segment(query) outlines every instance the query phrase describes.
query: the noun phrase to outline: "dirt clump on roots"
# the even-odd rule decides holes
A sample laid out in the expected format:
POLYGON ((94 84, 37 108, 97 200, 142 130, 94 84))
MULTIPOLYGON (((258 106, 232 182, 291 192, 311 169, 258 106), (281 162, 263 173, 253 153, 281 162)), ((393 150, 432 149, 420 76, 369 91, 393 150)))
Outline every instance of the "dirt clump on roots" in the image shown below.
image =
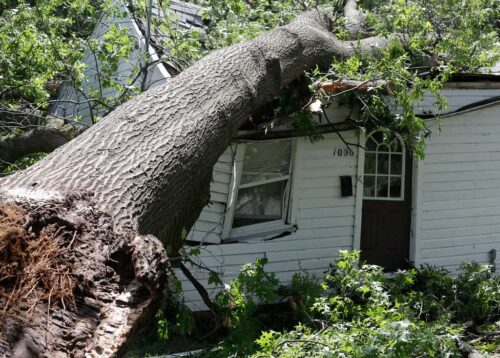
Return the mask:
POLYGON ((29 314, 36 306, 41 301, 47 304, 50 310, 53 306, 59 305, 65 308, 69 304, 74 304, 74 298, 75 280, 72 274, 73 264, 68 253, 71 248, 72 241, 78 232, 74 229, 66 227, 56 221, 42 225, 39 221, 28 218, 24 209, 16 204, 2 203, 0 207, 0 297, 3 296, 4 305, 0 312, 0 321, 8 314, 12 314, 20 310, 29 314))
POLYGON ((110 216, 97 209, 90 194, 68 195, 64 198, 40 200, 13 199, 0 197, 0 356, 13 357, 65 357, 112 356, 124 347, 127 339, 155 314, 160 298, 165 294, 166 284, 171 273, 169 262, 162 243, 152 235, 141 235, 127 229, 115 229, 110 216))

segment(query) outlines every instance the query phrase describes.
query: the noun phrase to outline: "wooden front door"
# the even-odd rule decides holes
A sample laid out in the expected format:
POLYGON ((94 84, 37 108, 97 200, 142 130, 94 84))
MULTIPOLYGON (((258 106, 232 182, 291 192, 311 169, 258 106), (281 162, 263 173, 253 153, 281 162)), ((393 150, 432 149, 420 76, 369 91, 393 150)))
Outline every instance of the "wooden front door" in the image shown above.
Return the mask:
POLYGON ((366 146, 363 185, 363 200, 361 238, 361 260, 371 264, 382 265, 387 272, 408 267, 409 257, 411 194, 411 177, 412 159, 399 138, 388 139, 380 132, 373 132, 367 139, 366 146))

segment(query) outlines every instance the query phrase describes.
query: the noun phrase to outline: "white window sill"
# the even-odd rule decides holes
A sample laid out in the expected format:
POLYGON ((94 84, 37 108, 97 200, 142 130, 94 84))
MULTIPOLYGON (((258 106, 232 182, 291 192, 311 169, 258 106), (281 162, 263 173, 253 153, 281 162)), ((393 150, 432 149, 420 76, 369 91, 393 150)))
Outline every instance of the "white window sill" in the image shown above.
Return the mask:
POLYGON ((288 231, 295 231, 295 225, 291 224, 286 224, 281 220, 274 221, 237 228, 231 230, 228 237, 223 241, 239 241, 251 239, 256 239, 261 240, 275 236, 288 231))

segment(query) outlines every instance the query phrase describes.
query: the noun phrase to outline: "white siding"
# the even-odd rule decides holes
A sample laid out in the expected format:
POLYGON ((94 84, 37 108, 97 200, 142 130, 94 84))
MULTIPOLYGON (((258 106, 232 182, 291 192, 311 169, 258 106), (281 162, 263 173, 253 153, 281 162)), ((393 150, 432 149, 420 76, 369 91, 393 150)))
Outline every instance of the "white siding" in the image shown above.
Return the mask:
MULTIPOLYGON (((326 135, 324 140, 311 144, 308 139, 298 137, 294 165, 292 191, 292 202, 293 222, 299 228, 296 232, 287 236, 267 241, 254 239, 243 242, 203 246, 200 256, 195 259, 214 270, 221 273, 225 283, 235 277, 243 264, 254 261, 260 257, 266 257, 269 261, 266 269, 277 274, 278 278, 284 283, 290 282, 293 273, 303 270, 321 276, 336 256, 339 250, 352 249, 354 230, 355 196, 342 198, 340 194, 340 175, 350 175, 353 179, 353 192, 355 192, 357 169, 357 147, 353 147, 353 155, 339 157, 333 155, 334 148, 346 148, 336 134, 326 135)), ((191 284, 179 273, 183 285, 185 300, 191 308, 201 310, 206 309, 191 284)), ((191 266, 192 271, 198 279, 207 286, 208 272, 191 266)), ((347 141, 357 143, 357 136, 352 132, 343 135, 347 141)), ((208 290, 212 295, 221 288, 208 290)))
MULTIPOLYGON (((57 102, 51 106, 50 112, 57 116, 72 118, 79 115, 84 123, 91 124, 91 115, 98 116, 102 115, 107 110, 100 106, 96 109, 95 103, 87 102, 86 95, 93 90, 97 90, 101 87, 99 83, 98 70, 100 64, 93 54, 90 50, 86 50, 82 62, 88 66, 84 71, 86 79, 82 84, 82 88, 83 94, 76 91, 74 87, 68 84, 63 84, 59 90, 57 102)), ((124 18, 117 14, 105 16, 96 26, 90 39, 101 39, 111 24, 116 24, 123 29, 128 29, 129 33, 137 42, 137 46, 132 52, 129 58, 120 60, 117 71, 112 75, 118 83, 127 84, 134 78, 133 71, 140 66, 140 60, 145 46, 143 38, 134 21, 128 16, 128 12, 122 4, 119 12, 127 14, 124 18)), ((169 75, 160 63, 149 70, 147 82, 148 86, 153 87, 163 83, 169 75)), ((102 88, 102 97, 112 99, 119 94, 117 90, 113 88, 102 88)), ((140 78, 135 83, 136 87, 140 85, 140 78)), ((156 55, 150 50, 153 61, 156 55)))
POLYGON ((479 89, 444 88, 440 93, 445 96, 447 100, 447 108, 440 111, 435 108, 436 97, 430 94, 424 96, 421 103, 417 106, 416 111, 419 113, 440 113, 442 114, 452 112, 470 104, 490 99, 492 97, 500 95, 500 90, 495 88, 479 89))
POLYGON ((493 249, 500 250, 500 126, 499 105, 494 105, 447 118, 441 120, 442 130, 441 134, 434 133, 428 142, 425 159, 422 164, 421 206, 417 231, 417 246, 419 262, 443 266, 453 271, 464 261, 476 261, 482 263, 489 263, 489 251, 493 249))
POLYGON ((203 243, 220 243, 222 230, 224 222, 225 213, 229 190, 229 185, 232 173, 233 163, 236 147, 236 145, 230 145, 221 156, 215 166, 213 172, 213 178, 210 189, 211 195, 210 204, 203 209, 198 219, 191 229, 186 239, 190 241, 195 241, 203 243))

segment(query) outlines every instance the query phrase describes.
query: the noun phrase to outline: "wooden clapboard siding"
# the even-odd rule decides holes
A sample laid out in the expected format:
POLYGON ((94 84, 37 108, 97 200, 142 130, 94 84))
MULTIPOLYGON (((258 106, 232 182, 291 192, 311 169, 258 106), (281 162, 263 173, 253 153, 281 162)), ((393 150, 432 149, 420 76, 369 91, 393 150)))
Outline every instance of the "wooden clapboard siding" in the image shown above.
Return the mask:
MULTIPOLYGON (((500 121, 498 104, 446 118, 441 120, 442 132, 437 134, 436 123, 432 124, 434 132, 427 146, 425 159, 422 166, 423 176, 421 192, 421 204, 418 227, 417 243, 419 262, 443 266, 454 272, 463 261, 476 261, 482 263, 489 263, 489 251, 493 249, 500 250, 500 121)), ((477 91, 472 93, 479 95, 477 91)))
MULTIPOLYGON (((58 95, 58 100, 50 109, 50 113, 54 115, 71 118, 80 117, 82 122, 91 124, 91 111, 84 95, 77 92, 71 84, 66 83, 61 86, 58 95)), ((135 22, 130 17, 128 11, 124 5, 120 5, 119 12, 108 15, 105 15, 100 22, 96 24, 91 39, 99 39, 106 33, 110 25, 117 24, 123 29, 128 29, 129 34, 136 39, 142 39, 143 37, 135 22), (123 17, 118 13, 125 14, 123 17)), ((144 41, 138 41, 138 45, 132 51, 128 59, 120 59, 118 69, 113 73, 113 77, 122 84, 127 85, 129 80, 133 79, 133 72, 140 64, 141 58, 144 51, 144 41)), ((90 50, 86 50, 82 62, 88 66, 84 71, 86 78, 81 87, 85 93, 99 89, 98 70, 100 65, 99 61, 95 59, 93 54, 90 50)), ((170 76, 161 63, 150 68, 146 82, 149 87, 154 87, 164 82, 170 76)), ((115 88, 102 88, 102 93, 103 97, 115 98, 119 93, 115 88)), ((102 116, 107 110, 101 107, 93 112, 94 116, 102 116)), ((155 56, 151 48, 150 53, 155 56)), ((136 86, 140 83, 136 81, 136 86)))
POLYGON ((219 159, 213 170, 213 177, 210 188, 211 195, 210 204, 203 209, 198 219, 193 226, 187 236, 187 240, 203 243, 220 243, 225 214, 226 206, 228 198, 230 178, 232 173, 234 154, 235 156, 236 145, 230 145, 219 159))
POLYGON ((446 113, 455 111, 467 105, 491 98, 499 95, 499 90, 494 88, 484 89, 471 89, 449 88, 444 88, 441 92, 447 99, 448 104, 447 108, 440 111, 434 107, 436 97, 430 94, 425 95, 421 103, 417 107, 417 112, 422 113, 446 113))
MULTIPOLYGON (((294 158, 292 184, 292 222, 297 225, 297 231, 287 236, 267 241, 252 239, 242 242, 203 246, 200 254, 194 260, 220 273, 226 283, 236 276, 244 263, 252 263, 258 258, 264 257, 269 260, 265 270, 275 273, 283 284, 290 283, 293 274, 300 271, 321 277, 338 254, 339 250, 352 250, 354 230, 355 196, 342 198, 340 188, 340 175, 350 175, 353 179, 353 193, 356 193, 357 157, 357 148, 352 146, 353 154, 346 156, 333 156, 334 148, 346 148, 337 135, 325 135, 325 140, 314 143, 305 138, 297 138, 294 158)), ((203 236, 207 229, 217 226, 216 230, 211 231, 211 239, 216 240, 221 231, 224 213, 212 210, 210 214, 204 210, 190 234, 194 238, 203 236)), ((228 150, 220 159, 214 171, 215 180, 215 170, 221 170, 228 176, 224 182, 214 182, 212 189, 212 201, 216 189, 221 195, 224 188, 229 192, 229 184, 232 168, 231 150, 228 150)), ((196 290, 179 271, 178 276, 183 285, 185 302, 195 310, 206 310, 196 290)), ((208 272, 192 266, 192 273, 208 288, 208 272)), ((347 133, 343 135, 347 141, 357 143, 357 136, 353 133, 347 133)), ((209 292, 213 297, 221 288, 210 288, 209 292)), ((218 207, 222 207, 224 202, 220 202, 218 207)))

